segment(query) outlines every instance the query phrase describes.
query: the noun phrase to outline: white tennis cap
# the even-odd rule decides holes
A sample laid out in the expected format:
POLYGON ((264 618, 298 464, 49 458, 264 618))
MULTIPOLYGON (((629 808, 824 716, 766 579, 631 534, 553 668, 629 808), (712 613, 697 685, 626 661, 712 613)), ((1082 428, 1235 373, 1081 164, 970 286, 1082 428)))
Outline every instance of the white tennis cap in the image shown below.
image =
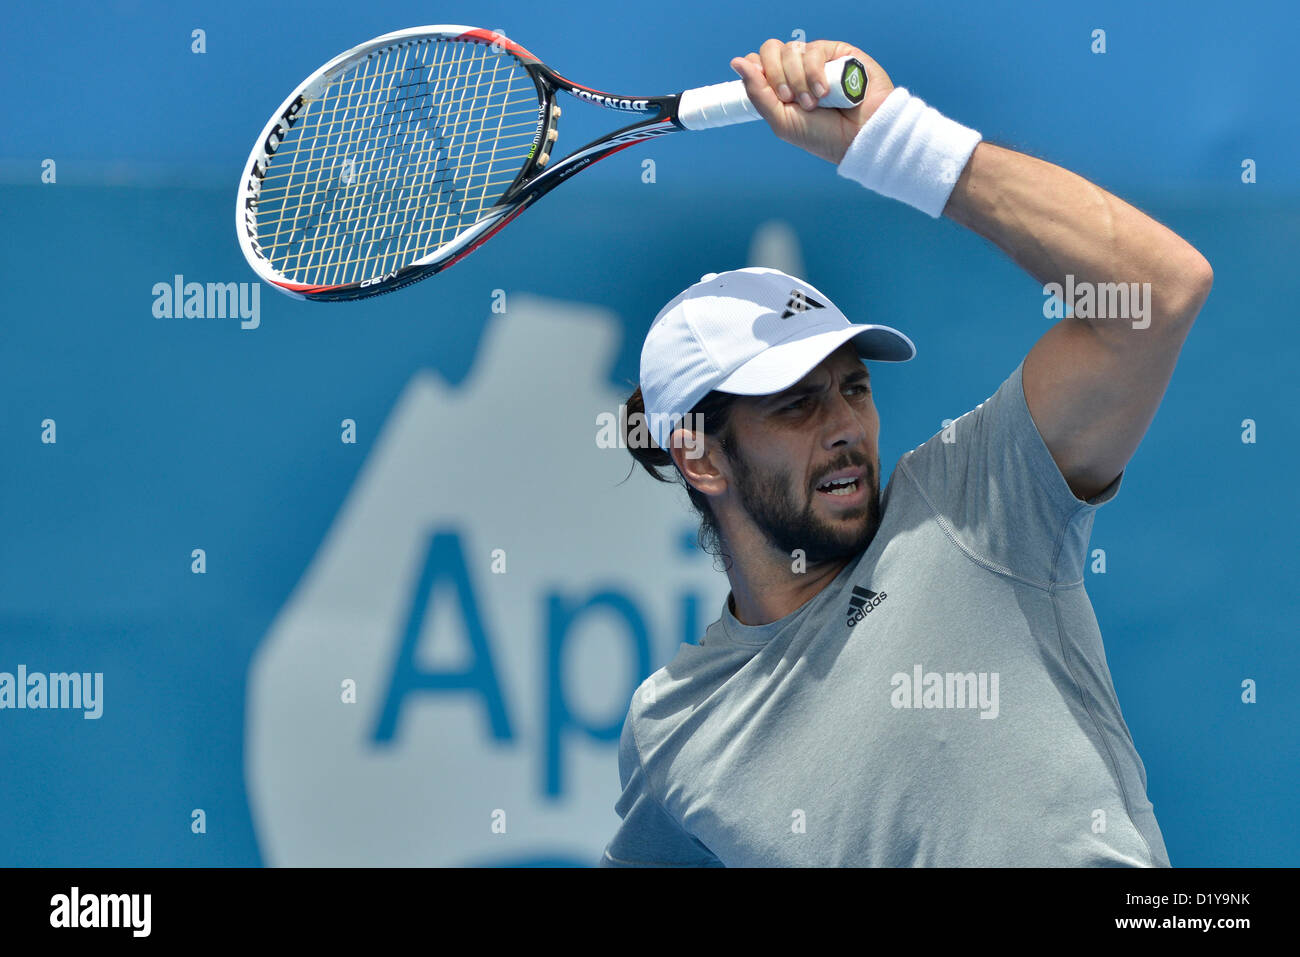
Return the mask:
POLYGON ((657 444, 667 450, 669 434, 692 408, 712 390, 743 395, 765 395, 781 391, 797 383, 843 343, 852 340, 862 359, 906 361, 914 357, 916 350, 910 338, 890 326, 852 323, 825 295, 809 284, 779 270, 763 267, 749 267, 720 273, 710 273, 668 302, 657 316, 646 337, 641 356, 640 381, 648 425, 657 444))

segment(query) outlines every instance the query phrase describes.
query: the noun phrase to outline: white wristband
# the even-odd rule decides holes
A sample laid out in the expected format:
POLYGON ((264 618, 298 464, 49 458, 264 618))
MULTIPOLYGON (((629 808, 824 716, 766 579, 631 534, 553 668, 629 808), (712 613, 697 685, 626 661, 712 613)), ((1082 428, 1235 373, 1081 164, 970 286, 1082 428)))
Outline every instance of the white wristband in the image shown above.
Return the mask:
POLYGON ((901 87, 895 87, 860 130, 837 168, 839 174, 887 197, 900 200, 936 218, 940 217, 949 197, 973 151, 982 138, 980 133, 946 117, 901 87))

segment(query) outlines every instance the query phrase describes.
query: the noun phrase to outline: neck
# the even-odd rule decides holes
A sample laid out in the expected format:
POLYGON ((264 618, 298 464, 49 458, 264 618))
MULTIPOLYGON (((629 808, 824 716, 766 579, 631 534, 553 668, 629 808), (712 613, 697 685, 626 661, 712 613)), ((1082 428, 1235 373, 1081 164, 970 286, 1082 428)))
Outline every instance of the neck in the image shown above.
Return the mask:
POLYGON ((734 560, 728 574, 732 592, 730 601, 732 613, 740 623, 749 626, 767 624, 785 617, 803 606, 833 581, 849 562, 848 558, 808 566, 802 573, 791 569, 793 562, 788 555, 774 557, 765 553, 759 561, 749 561, 746 565, 734 560))

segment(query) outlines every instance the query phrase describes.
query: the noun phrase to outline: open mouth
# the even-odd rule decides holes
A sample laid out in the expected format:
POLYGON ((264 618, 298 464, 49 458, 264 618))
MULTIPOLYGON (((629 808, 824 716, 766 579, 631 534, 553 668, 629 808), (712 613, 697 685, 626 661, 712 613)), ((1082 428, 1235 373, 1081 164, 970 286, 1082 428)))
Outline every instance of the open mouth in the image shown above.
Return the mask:
POLYGON ((859 479, 854 478, 832 480, 818 486, 818 491, 834 496, 849 496, 857 492, 861 484, 859 479))
POLYGON ((865 466, 860 466, 841 469, 828 474, 816 488, 816 492, 846 505, 856 505, 866 498, 869 469, 865 466))

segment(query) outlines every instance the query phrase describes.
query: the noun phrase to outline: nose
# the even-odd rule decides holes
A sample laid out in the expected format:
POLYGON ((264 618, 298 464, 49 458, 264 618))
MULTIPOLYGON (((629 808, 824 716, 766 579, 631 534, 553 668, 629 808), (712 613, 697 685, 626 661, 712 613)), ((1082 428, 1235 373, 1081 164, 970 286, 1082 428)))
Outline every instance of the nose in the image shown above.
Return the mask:
POLYGON ((861 444, 865 445, 870 437, 859 412, 845 396, 837 390, 830 403, 823 439, 824 447, 829 450, 861 444))

